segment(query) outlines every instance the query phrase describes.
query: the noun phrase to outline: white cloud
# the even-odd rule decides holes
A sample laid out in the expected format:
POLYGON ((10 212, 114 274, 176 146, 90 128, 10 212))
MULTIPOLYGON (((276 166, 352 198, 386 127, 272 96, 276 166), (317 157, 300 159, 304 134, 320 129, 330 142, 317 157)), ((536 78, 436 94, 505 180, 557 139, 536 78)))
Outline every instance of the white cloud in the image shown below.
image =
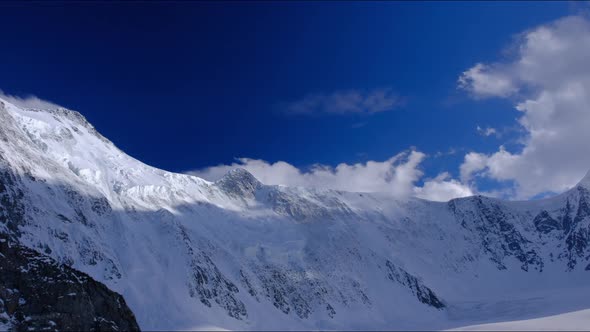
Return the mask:
POLYGON ((498 66, 491 66, 478 63, 473 67, 464 72, 458 79, 459 87, 468 90, 475 98, 484 98, 496 96, 503 97, 509 96, 517 91, 517 88, 508 74, 503 72, 502 68, 498 66))
POLYGON ((470 183, 473 178, 473 175, 477 172, 486 169, 487 159, 488 159, 486 155, 479 153, 471 152, 466 154, 463 162, 460 167, 460 178, 463 183, 470 183))
POLYGON ((471 195, 471 191, 457 181, 452 179, 445 173, 434 179, 426 181, 424 187, 416 187, 415 183, 424 176, 419 166, 426 157, 424 153, 417 151, 407 151, 396 155, 384 161, 369 161, 365 163, 349 164, 342 163, 334 167, 322 165, 316 165, 307 171, 303 171, 288 163, 281 161, 274 163, 269 163, 263 160, 240 158, 237 162, 230 165, 221 165, 190 172, 188 173, 213 181, 219 179, 228 171, 235 168, 243 168, 250 172, 263 183, 270 185, 281 185, 332 189, 355 192, 387 192, 399 197, 414 195, 422 198, 443 201, 453 198, 471 195))
POLYGON ((283 112, 294 114, 370 114, 388 111, 392 110, 402 104, 402 99, 389 88, 382 88, 368 91, 358 90, 350 90, 336 91, 329 94, 311 94, 306 96, 300 100, 284 104, 280 106, 283 112))
POLYGON ((44 100, 32 95, 28 95, 24 97, 17 96, 8 94, 0 90, 0 98, 14 105, 22 108, 39 109, 53 109, 60 108, 60 106, 51 102, 44 100))
POLYGON ((443 172, 433 179, 425 181, 422 187, 414 187, 414 195, 417 197, 429 200, 438 201, 447 201, 453 198, 471 196, 474 194, 469 187, 454 179, 452 179, 449 173, 443 172))
POLYGON ((590 91, 590 22, 582 16, 570 16, 526 31, 518 36, 513 60, 491 65, 478 64, 463 73, 459 79, 459 86, 471 93, 475 97, 491 97, 514 98, 516 108, 520 115, 518 123, 526 132, 520 139, 522 150, 510 152, 503 148, 492 154, 472 153, 466 155, 461 171, 463 182, 475 172, 481 171, 483 175, 498 180, 511 180, 516 183, 515 194, 517 198, 529 198, 544 192, 561 192, 576 184, 590 167, 590 91))

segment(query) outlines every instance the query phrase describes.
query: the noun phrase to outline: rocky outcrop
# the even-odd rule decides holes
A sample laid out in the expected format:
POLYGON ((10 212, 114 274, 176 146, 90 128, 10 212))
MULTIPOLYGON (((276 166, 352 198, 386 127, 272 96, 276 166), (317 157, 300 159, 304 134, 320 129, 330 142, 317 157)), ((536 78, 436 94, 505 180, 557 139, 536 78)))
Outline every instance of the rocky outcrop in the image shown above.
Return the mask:
POLYGON ((518 216, 512 215, 509 209, 504 208, 492 199, 480 196, 452 200, 448 204, 449 208, 460 225, 474 234, 480 243, 485 254, 487 254, 490 260, 495 263, 498 269, 502 270, 506 270, 505 258, 510 257, 516 258, 521 264, 521 270, 528 271, 532 268, 539 271, 543 270, 544 262, 533 247, 533 243, 515 226, 518 216))
POLYGON ((534 218, 533 222, 537 230, 542 233, 545 234, 549 233, 553 231, 557 231, 562 230, 562 226, 559 221, 555 219, 545 210, 544 210, 534 218))
POLYGON ((230 171, 222 178, 214 183, 229 196, 237 198, 253 198, 255 193, 262 185, 252 174, 245 170, 240 168, 238 168, 230 171))
POLYGON ((229 316, 239 320, 247 317, 247 312, 244 303, 237 299, 236 295, 239 291, 238 287, 222 274, 216 265, 207 254, 197 249, 195 249, 187 232, 182 226, 179 226, 179 235, 185 245, 188 257, 189 277, 188 287, 190 296, 194 298, 198 298, 202 304, 211 307, 213 301, 227 312, 229 316))
POLYGON ((83 273, 57 263, 52 259, 13 242, 6 235, 0 235, 0 328, 18 331, 39 330, 84 331, 102 331, 106 330, 119 331, 139 331, 134 315, 127 306, 122 296, 110 290, 105 286, 83 273))
POLYGON ((403 269, 394 265, 393 263, 388 260, 386 261, 387 275, 390 280, 397 282, 409 288, 419 301, 425 304, 429 305, 438 309, 442 309, 446 307, 445 305, 430 288, 424 285, 420 279, 412 275, 403 269))

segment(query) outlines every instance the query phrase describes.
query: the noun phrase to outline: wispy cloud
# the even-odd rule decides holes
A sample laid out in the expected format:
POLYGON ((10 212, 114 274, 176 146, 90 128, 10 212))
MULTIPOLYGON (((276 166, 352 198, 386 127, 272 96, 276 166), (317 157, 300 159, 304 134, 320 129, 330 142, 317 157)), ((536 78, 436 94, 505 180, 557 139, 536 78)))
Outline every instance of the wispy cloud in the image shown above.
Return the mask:
POLYGON ((403 105, 403 99, 390 88, 381 88, 370 90, 360 90, 356 89, 335 91, 331 93, 310 94, 297 101, 289 102, 279 105, 281 111, 290 114, 371 114, 389 111, 403 105))
POLYGON ((464 148, 458 148, 452 147, 445 151, 438 151, 433 154, 434 159, 435 158, 438 158, 443 157, 456 155, 458 152, 464 150, 464 148))
POLYGON ((479 124, 476 128, 477 132, 481 135, 487 137, 491 136, 500 137, 501 135, 501 133, 496 129, 492 127, 487 127, 485 128, 479 126, 479 124))
POLYGON ((43 100, 33 95, 19 96, 8 94, 1 90, 0 91, 0 99, 4 100, 14 105, 22 108, 37 109, 53 109, 60 108, 60 106, 49 101, 43 100))

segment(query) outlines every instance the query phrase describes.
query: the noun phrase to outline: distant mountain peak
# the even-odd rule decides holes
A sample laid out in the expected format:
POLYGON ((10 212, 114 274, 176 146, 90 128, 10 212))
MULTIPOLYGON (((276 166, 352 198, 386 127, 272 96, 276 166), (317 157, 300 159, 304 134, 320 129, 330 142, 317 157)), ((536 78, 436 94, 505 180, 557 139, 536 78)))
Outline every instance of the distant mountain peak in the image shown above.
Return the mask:
POLYGON ((242 168, 236 168, 229 171, 219 180, 214 183, 229 195, 239 196, 252 197, 257 189, 259 189, 263 184, 255 178, 251 173, 246 170, 242 168))

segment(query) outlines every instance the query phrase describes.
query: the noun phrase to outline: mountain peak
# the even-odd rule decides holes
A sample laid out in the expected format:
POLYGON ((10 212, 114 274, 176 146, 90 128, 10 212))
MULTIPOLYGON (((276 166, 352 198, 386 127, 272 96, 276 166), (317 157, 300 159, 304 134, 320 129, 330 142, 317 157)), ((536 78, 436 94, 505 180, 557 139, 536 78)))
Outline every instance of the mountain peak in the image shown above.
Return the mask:
POLYGON ((48 113, 61 118, 66 118, 84 126, 88 128, 93 128, 93 127, 82 114, 76 111, 68 109, 64 107, 32 97, 31 101, 25 98, 11 97, 0 96, 0 104, 8 105, 25 112, 44 113, 48 113))
POLYGON ((219 180, 214 183, 227 193, 231 195, 240 196, 244 196, 251 197, 257 189, 261 187, 262 183, 255 178, 251 173, 246 170, 242 168, 236 168, 229 171, 219 180))

